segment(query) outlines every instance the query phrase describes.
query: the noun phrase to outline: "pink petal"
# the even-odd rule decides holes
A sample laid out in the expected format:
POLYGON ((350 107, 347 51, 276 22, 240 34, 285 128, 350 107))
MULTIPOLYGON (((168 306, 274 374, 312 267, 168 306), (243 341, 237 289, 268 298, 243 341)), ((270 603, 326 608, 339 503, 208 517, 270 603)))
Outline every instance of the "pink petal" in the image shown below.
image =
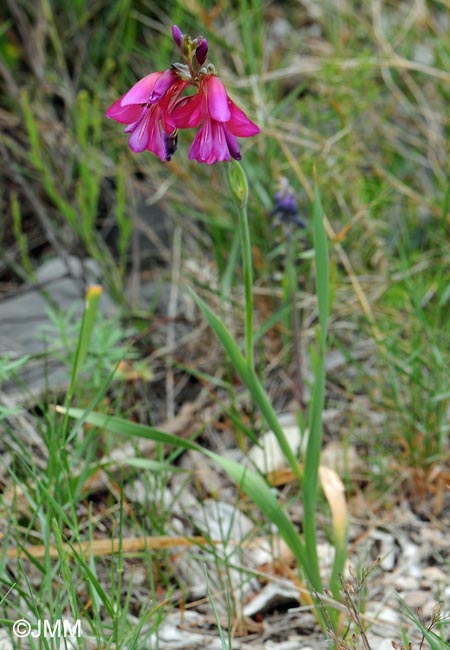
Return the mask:
POLYGON ((215 160, 212 162, 226 161, 230 161, 230 153, 226 135, 226 129, 223 124, 219 122, 215 122, 213 125, 213 134, 214 152, 215 160))
POLYGON ((209 120, 207 120, 198 131, 190 148, 189 157, 190 160, 196 160, 200 163, 205 162, 205 159, 209 157, 211 152, 211 140, 210 135, 209 120))
POLYGON ((177 128, 192 128, 198 126, 202 119, 201 103, 198 95, 192 96, 180 99, 169 113, 166 119, 177 128))
POLYGON ((226 126, 233 135, 241 137, 248 137, 256 134, 260 132, 260 128, 256 124, 249 120, 245 113, 240 109, 229 99, 228 101, 231 117, 226 126))
POLYGON ((144 110, 141 118, 134 124, 128 126, 126 130, 127 132, 131 131, 128 143, 133 152, 139 153, 147 149, 159 156, 161 160, 166 161, 166 148, 160 123, 161 111, 155 104, 144 110))
POLYGON ((156 82, 153 89, 151 98, 151 102, 157 101, 163 97, 168 91, 173 86, 172 90, 175 91, 180 92, 186 84, 180 81, 177 75, 173 70, 169 69, 164 72, 156 82))
POLYGON ((180 94, 189 84, 189 82, 181 80, 177 80, 170 88, 163 98, 158 102, 162 112, 162 119, 163 127, 167 134, 172 133, 178 126, 172 118, 172 113, 179 103, 178 98, 180 94))
POLYGON ((204 123, 198 132, 191 146, 189 154, 189 159, 196 160, 200 163, 212 164, 226 160, 230 161, 230 153, 228 147, 225 131, 223 124, 214 120, 206 119, 204 123))
POLYGON ((129 126, 126 130, 127 133, 131 131, 128 143, 133 152, 138 153, 142 152, 147 148, 149 140, 149 123, 151 116, 151 112, 147 109, 142 115, 142 118, 134 124, 129 126))
POLYGON ((124 124, 128 124, 134 122, 138 119, 142 112, 142 107, 137 105, 128 106, 122 107, 121 105, 122 97, 113 103, 107 110, 105 114, 107 117, 113 119, 118 122, 124 124))
POLYGON ((159 157, 161 161, 165 162, 167 158, 167 153, 166 144, 161 126, 158 120, 152 121, 151 128, 149 134, 148 144, 147 148, 153 153, 159 157))
POLYGON ((154 91, 155 86, 158 81, 165 72, 156 72, 146 76, 133 85, 131 89, 122 97, 121 104, 123 106, 134 104, 145 104, 150 102, 154 91))
POLYGON ((228 99, 225 87, 221 80, 216 75, 208 75, 202 82, 202 87, 205 86, 204 94, 207 99, 207 107, 211 118, 219 122, 227 122, 230 118, 231 114, 228 104, 228 99))

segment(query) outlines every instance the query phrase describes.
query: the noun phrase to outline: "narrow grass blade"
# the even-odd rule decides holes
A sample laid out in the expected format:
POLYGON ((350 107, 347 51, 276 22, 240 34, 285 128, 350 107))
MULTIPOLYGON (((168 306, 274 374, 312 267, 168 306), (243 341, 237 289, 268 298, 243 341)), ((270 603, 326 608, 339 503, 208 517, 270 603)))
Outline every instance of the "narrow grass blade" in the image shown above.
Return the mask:
POLYGON ((227 613, 227 637, 226 639, 221 622, 219 613, 217 609, 211 589, 206 565, 204 565, 204 573, 206 581, 207 591, 207 596, 213 612, 221 644, 222 650, 230 650, 232 646, 231 632, 232 628, 231 619, 231 607, 229 591, 229 583, 227 586, 226 601, 227 605, 226 609, 227 613))
POLYGON ((322 353, 325 353, 328 324, 328 317, 330 306, 329 265, 328 246, 328 242, 324 224, 324 216, 318 189, 316 187, 314 196, 313 213, 314 247, 316 278, 316 290, 318 301, 320 332, 319 342, 322 353))
POLYGON ((450 645, 442 639, 432 630, 430 625, 426 626, 420 619, 418 613, 413 611, 401 598, 398 598, 400 603, 409 619, 418 629, 430 646, 431 650, 449 650, 450 645))
POLYGON ((291 522, 284 513, 273 493, 271 489, 261 476, 240 464, 236 462, 204 449, 206 454, 217 462, 233 479, 238 485, 241 490, 247 494, 263 513, 271 523, 275 525, 280 535, 286 543, 292 552, 300 566, 304 567, 306 575, 308 576, 308 568, 306 565, 306 558, 302 542, 297 531, 291 522))
MULTIPOLYGON (((192 441, 169 434, 153 427, 140 424, 115 416, 111 416, 94 412, 86 413, 83 409, 73 408, 69 408, 66 413, 71 417, 104 429, 116 434, 152 440, 181 448, 203 452, 201 446, 192 441)), ((56 407, 57 412, 66 412, 66 408, 56 407)))
POLYGON ((313 576, 313 585, 320 594, 323 590, 317 553, 316 518, 318 479, 322 438, 322 416, 325 394, 325 359, 329 302, 328 242, 324 226, 324 218, 318 191, 316 188, 313 207, 313 219, 316 283, 320 329, 318 339, 319 349, 316 362, 315 378, 309 410, 309 434, 305 457, 305 463, 303 485, 304 519, 304 533, 307 561, 313 576))
POLYGON ((166 433, 152 427, 136 423, 114 416, 109 416, 97 413, 86 413, 81 409, 71 408, 67 410, 69 416, 106 429, 117 434, 149 439, 170 445, 200 452, 210 457, 222 467, 259 508, 271 523, 276 526, 281 536, 293 553, 300 566, 304 567, 305 573, 308 577, 308 568, 302 542, 295 528, 284 513, 271 489, 262 477, 234 461, 226 459, 221 456, 202 447, 194 442, 166 433))
POLYGON ((71 382, 72 389, 86 356, 95 322, 102 291, 102 287, 98 285, 93 285, 86 290, 86 302, 78 341, 78 345, 72 371, 71 382))
POLYGON ((233 366, 250 392, 255 402, 258 406, 266 420, 267 423, 274 433, 284 456, 288 462, 296 479, 300 482, 302 477, 297 458, 294 452, 291 448, 287 440, 276 414, 264 389, 251 367, 247 364, 246 360, 240 351, 230 332, 210 308, 201 299, 195 292, 191 291, 192 296, 223 346, 233 366))

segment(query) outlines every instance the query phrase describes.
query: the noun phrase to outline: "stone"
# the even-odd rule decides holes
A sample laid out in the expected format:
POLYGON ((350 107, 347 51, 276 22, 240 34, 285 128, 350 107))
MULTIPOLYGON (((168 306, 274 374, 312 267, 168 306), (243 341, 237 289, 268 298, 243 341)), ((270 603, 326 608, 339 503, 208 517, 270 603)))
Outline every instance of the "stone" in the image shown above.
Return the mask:
MULTIPOLYGON (((48 311, 51 305, 65 314, 73 310, 75 318, 80 318, 83 312, 86 288, 90 285, 99 283, 102 275, 97 264, 92 260, 82 260, 68 255, 66 259, 52 258, 46 261, 36 272, 36 286, 16 293, 10 297, 3 298, 1 302, 0 321, 0 355, 13 360, 29 355, 33 357, 17 372, 18 380, 12 378, 3 382, 1 389, 9 398, 10 403, 19 404, 32 402, 50 390, 64 390, 68 385, 70 374, 62 363, 48 356, 47 351, 54 343, 54 337, 42 335, 44 328, 53 325, 48 311)), ((100 309, 104 315, 112 315, 115 311, 115 305, 105 290, 101 296, 100 309)))

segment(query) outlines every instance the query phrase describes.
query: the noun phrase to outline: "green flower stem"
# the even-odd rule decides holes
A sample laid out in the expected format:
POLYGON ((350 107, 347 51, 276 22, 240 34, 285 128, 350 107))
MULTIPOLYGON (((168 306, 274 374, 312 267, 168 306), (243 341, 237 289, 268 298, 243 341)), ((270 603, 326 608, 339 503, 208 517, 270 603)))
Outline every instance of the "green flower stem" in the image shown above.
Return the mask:
POLYGON ((254 367, 253 323, 253 272, 251 242, 250 235, 247 210, 248 196, 248 183, 244 169, 238 162, 233 160, 231 164, 227 166, 227 177, 229 186, 232 194, 237 204, 238 210, 244 278, 245 304, 245 326, 246 360, 248 365, 252 370, 254 367))
POLYGON ((247 210, 246 206, 239 211, 239 217, 242 247, 245 296, 245 326, 246 354, 247 362, 250 368, 254 368, 253 331, 253 278, 252 259, 250 235, 249 231, 247 210))

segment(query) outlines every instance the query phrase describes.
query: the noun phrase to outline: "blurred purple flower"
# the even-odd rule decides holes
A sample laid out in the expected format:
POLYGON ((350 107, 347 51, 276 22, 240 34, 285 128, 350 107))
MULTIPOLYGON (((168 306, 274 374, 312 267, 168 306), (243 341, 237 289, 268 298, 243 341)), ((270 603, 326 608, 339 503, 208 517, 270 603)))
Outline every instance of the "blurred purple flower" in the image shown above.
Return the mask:
POLYGON ((305 228, 306 224, 300 219, 295 195, 286 178, 281 177, 279 181, 279 187, 274 196, 274 207, 271 212, 270 215, 279 219, 284 223, 288 224, 292 223, 301 228, 305 228))

